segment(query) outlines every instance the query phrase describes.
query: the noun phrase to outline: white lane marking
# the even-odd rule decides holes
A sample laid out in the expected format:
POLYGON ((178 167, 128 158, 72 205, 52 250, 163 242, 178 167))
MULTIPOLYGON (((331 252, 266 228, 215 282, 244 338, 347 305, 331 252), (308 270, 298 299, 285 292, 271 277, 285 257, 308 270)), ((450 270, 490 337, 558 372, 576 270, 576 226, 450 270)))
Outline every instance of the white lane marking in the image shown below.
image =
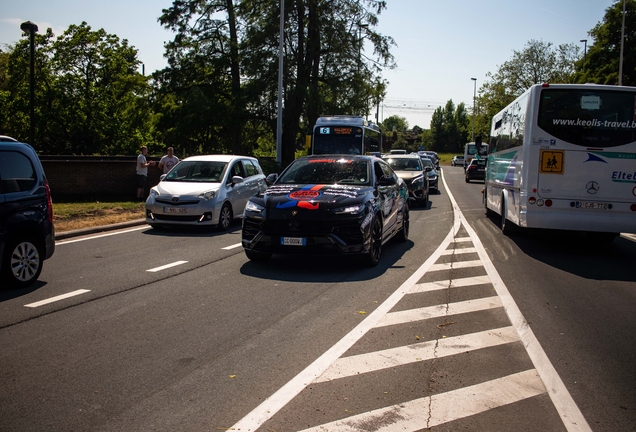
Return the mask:
POLYGON ((622 236, 632 241, 636 242, 636 234, 622 233, 621 232, 621 236, 622 236))
POLYGON ((361 430, 370 430, 367 425, 374 425, 373 431, 410 431, 427 430, 432 427, 477 414, 499 407, 507 405, 545 393, 545 388, 536 371, 532 369, 490 381, 423 398, 368 412, 301 431, 302 432, 357 432, 361 430))
POLYGON ((473 260, 471 261, 464 261, 444 263, 436 264, 432 266, 429 271, 435 271, 452 269, 463 268, 478 267, 482 267, 483 263, 479 260, 473 260))
POLYGON ((149 229, 149 226, 143 226, 135 228, 120 231, 105 233, 107 234, 101 234, 88 237, 78 238, 80 239, 66 240, 56 241, 56 246, 85 241, 94 239, 126 233, 140 230, 149 229))
POLYGON ((230 250, 235 248, 243 246, 242 245, 242 243, 238 243, 236 244, 222 248, 222 250, 230 250))
MULTIPOLYGON (((478 250, 478 254, 512 324, 515 328, 528 353, 531 360, 543 382, 548 389, 548 393, 564 425, 569 432, 592 432, 591 428, 570 394, 524 317, 497 271, 484 247, 476 233, 465 218, 449 189, 446 188, 453 207, 456 218, 460 220, 472 240, 473 244, 478 250)), ((442 180, 445 181, 442 172, 442 180)))
POLYGON ((187 261, 178 261, 169 264, 151 269, 145 270, 148 272, 156 272, 170 268, 187 263, 189 262, 187 261))
POLYGON ((89 292, 91 290, 82 289, 64 294, 50 298, 37 302, 31 303, 23 306, 33 308, 61 300, 79 295, 89 292))
POLYGON ((518 335, 512 326, 488 330, 480 332, 435 340, 347 357, 341 357, 314 382, 324 382, 356 375, 427 360, 440 358, 485 348, 492 347, 519 341, 518 335))
POLYGON ((441 317, 491 309, 502 307, 501 300, 496 296, 486 298, 476 299, 453 303, 436 305, 428 307, 407 310, 389 313, 378 323, 376 327, 381 327, 441 317))
POLYGON ((475 253, 478 251, 473 247, 469 248, 449 249, 442 254, 443 255, 464 254, 471 253, 475 253))
MULTIPOLYGON (((274 415, 341 356, 370 329, 376 325, 419 280, 440 257, 462 225, 466 228, 470 238, 462 238, 461 241, 472 241, 477 248, 480 258, 488 263, 486 270, 491 279, 495 276, 497 283, 495 287, 501 289, 507 296, 504 307, 537 370, 508 376, 486 383, 402 404, 398 406, 380 409, 357 417, 368 416, 378 412, 381 417, 406 406, 410 407, 410 417, 421 424, 408 429, 413 431, 450 421, 445 413, 456 412, 456 417, 461 418, 494 408, 498 403, 502 406, 543 392, 543 382, 568 432, 591 432, 590 428, 531 331, 495 269, 478 237, 463 216, 450 190, 445 187, 454 210, 453 228, 434 253, 381 305, 341 340, 244 417, 231 428, 235 430, 254 431, 274 415), (431 421, 422 420, 422 412, 428 412, 431 407, 431 421), (537 356, 541 357, 540 361, 535 361, 537 356), (528 332, 533 337, 528 340, 528 332), (538 371, 541 381, 536 376, 538 371)), ((334 426, 322 425, 312 429, 316 431, 337 431, 334 426)), ((361 428, 347 426, 351 417, 343 421, 343 431, 356 431, 361 428)), ((391 419, 384 429, 393 431, 394 422, 403 418, 399 416, 391 419)), ((443 171, 441 180, 445 183, 443 171)))
POLYGON ((409 293, 420 293, 433 291, 446 289, 486 284, 490 284, 490 278, 486 275, 473 277, 462 278, 450 280, 444 280, 419 284, 414 285, 409 293))
POLYGON ((365 319, 327 351, 308 366, 229 429, 232 430, 254 431, 273 416, 316 378, 323 374, 326 369, 341 356, 384 317, 402 298, 410 289, 428 270, 439 258, 442 252, 446 249, 453 239, 453 235, 459 230, 459 219, 455 218, 453 228, 431 256, 383 303, 365 319))
POLYGON ((463 242, 470 242, 472 241, 470 237, 462 237, 460 238, 456 238, 455 237, 454 242, 458 243, 463 242))

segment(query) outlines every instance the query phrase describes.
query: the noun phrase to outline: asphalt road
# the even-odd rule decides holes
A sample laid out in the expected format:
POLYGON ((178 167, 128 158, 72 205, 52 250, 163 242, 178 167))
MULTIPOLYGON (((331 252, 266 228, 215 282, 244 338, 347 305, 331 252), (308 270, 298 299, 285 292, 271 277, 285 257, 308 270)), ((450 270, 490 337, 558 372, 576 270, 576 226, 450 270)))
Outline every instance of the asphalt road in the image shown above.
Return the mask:
POLYGON ((443 186, 427 209, 412 209, 410 242, 386 244, 380 266, 369 270, 352 259, 275 256, 268 264, 250 263, 242 252, 238 223, 229 233, 185 230, 154 230, 141 226, 60 240, 54 256, 46 262, 40 281, 29 289, 0 293, 0 430, 172 431, 229 430, 291 431, 302 430, 457 430, 492 431, 633 430, 636 423, 634 316, 636 301, 636 243, 624 237, 605 247, 591 246, 577 235, 530 233, 507 238, 497 229, 497 221, 486 218, 480 203, 481 183, 464 184, 461 167, 445 167, 443 173, 456 204, 443 186))

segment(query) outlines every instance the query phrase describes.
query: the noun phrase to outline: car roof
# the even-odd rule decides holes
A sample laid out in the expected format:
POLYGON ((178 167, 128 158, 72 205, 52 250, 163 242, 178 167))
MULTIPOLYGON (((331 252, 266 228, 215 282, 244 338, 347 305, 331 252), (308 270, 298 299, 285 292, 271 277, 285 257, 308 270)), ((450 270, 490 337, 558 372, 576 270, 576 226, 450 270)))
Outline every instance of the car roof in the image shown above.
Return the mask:
POLYGON ((387 154, 383 156, 383 159, 398 159, 396 158, 405 159, 412 159, 419 158, 419 156, 414 154, 387 154))
POLYGON ((372 160, 379 159, 375 156, 371 155, 364 155, 342 154, 323 154, 319 155, 309 155, 300 157, 295 160, 326 159, 333 159, 337 160, 344 159, 350 159, 370 161, 372 160))
POLYGON ((224 162, 228 163, 233 161, 237 159, 247 159, 256 160, 256 158, 251 157, 247 156, 233 155, 222 155, 203 155, 191 156, 187 158, 183 159, 183 161, 206 161, 211 162, 215 161, 220 162, 224 162))
POLYGON ((0 142, 17 142, 19 141, 9 136, 4 135, 0 135, 0 142))

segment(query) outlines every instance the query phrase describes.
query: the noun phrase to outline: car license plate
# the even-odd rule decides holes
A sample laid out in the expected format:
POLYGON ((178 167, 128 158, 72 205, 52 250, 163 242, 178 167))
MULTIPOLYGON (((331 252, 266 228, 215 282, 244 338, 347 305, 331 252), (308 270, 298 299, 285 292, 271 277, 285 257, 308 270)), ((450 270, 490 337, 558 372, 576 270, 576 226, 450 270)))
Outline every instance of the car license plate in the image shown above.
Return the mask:
POLYGON ((306 239, 304 238, 288 237, 281 237, 281 245, 303 246, 307 245, 306 244, 306 239))
POLYGON ((170 213, 187 214, 187 208, 173 207, 163 207, 163 212, 166 213, 170 213))
POLYGON ((609 208, 607 203, 599 202, 592 202, 578 201, 577 200, 575 208, 598 209, 605 209, 609 208))

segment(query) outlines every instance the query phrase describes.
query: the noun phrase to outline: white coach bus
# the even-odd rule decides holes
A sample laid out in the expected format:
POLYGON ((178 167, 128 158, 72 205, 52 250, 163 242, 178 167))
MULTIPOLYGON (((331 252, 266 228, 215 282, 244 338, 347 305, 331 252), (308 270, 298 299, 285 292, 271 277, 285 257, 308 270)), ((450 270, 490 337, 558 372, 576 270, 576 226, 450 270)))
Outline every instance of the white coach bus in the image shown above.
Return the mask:
POLYGON ((501 230, 508 235, 516 226, 523 227, 582 231, 597 239, 610 240, 622 232, 636 234, 636 87, 584 84, 534 85, 494 117, 492 121, 484 194, 484 203, 487 214, 496 213, 501 215, 501 230))

